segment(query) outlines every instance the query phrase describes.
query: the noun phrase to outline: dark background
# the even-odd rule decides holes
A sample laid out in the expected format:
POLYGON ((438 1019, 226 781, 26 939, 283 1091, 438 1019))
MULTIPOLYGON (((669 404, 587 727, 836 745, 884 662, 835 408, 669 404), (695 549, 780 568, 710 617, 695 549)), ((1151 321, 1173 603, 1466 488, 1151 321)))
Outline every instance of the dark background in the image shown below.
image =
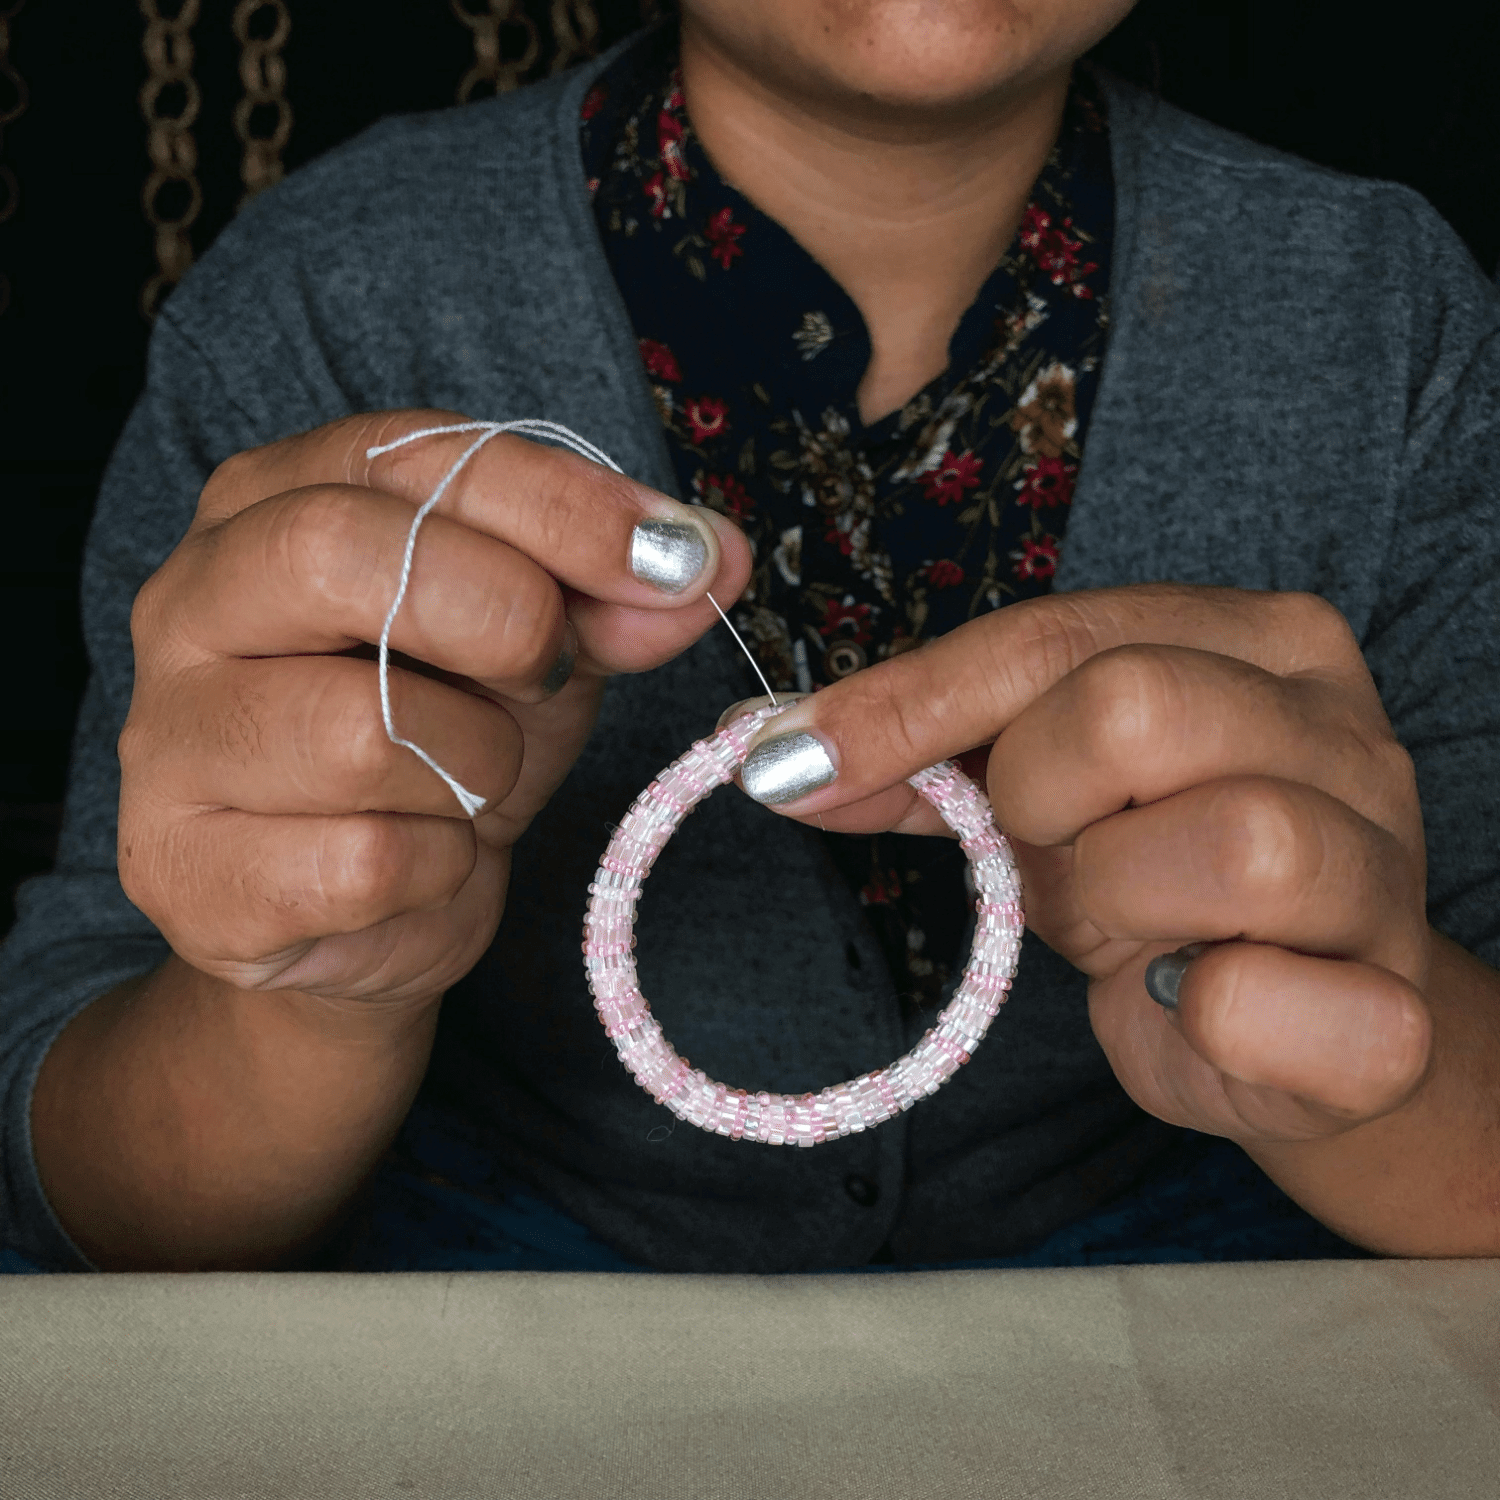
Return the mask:
MULTIPOLYGON (((155 268, 153 240, 140 201, 149 166, 139 93, 148 72, 141 48, 146 21, 130 0, 26 0, 10 22, 9 62, 29 93, 24 112, 4 129, 0 158, 19 183, 19 206, 0 226, 0 267, 12 290, 0 323, 0 631, 5 679, 0 716, 0 932, 9 924, 14 885, 51 858, 72 724, 86 671, 78 625, 77 562, 103 464, 142 381, 148 325, 139 308, 140 290, 155 268)), ((1500 113, 1490 79, 1500 40, 1500 9, 1432 8, 1396 27, 1380 25, 1375 8, 1334 0, 1146 0, 1095 54, 1107 65, 1203 117, 1345 172, 1398 179, 1420 190, 1457 229, 1488 273, 1500 257, 1500 113)), ((295 125, 283 158, 292 169, 386 114, 450 106, 474 57, 472 33, 454 13, 453 0, 287 0, 293 26, 284 52, 295 125)), ((203 0, 192 34, 203 109, 194 127, 205 203, 191 234, 198 255, 232 216, 240 196, 241 145, 230 122, 242 92, 231 0, 203 0)), ((652 0, 571 0, 567 13, 598 22, 596 49, 638 24, 652 0)), ((524 0, 542 35, 534 78, 553 66, 552 0, 524 0)), ((0 70, 0 118, 20 102, 15 83, 0 70)), ((511 26, 501 36, 513 56, 524 36, 511 26)), ((475 13, 488 10, 488 0, 456 0, 475 13)), ((161 14, 175 15, 181 0, 158 0, 161 14)))

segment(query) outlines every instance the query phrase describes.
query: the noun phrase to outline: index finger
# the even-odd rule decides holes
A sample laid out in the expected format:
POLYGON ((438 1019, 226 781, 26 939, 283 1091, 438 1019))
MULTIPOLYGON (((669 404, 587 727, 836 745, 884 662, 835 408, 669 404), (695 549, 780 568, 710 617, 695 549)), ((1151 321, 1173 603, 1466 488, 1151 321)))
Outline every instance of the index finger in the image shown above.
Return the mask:
POLYGON ((460 414, 438 411, 398 411, 355 416, 237 455, 219 467, 205 488, 198 512, 202 524, 220 523, 268 497, 324 485, 355 486, 394 495, 417 508, 448 478, 437 513, 507 544, 533 560, 563 585, 608 603, 646 609, 686 604, 703 595, 719 571, 721 542, 737 547, 737 528, 703 508, 684 505, 612 469, 563 449, 504 432, 477 446, 484 433, 460 414), (390 451, 371 453, 418 433, 429 434, 390 451), (450 473, 471 447, 477 449, 457 473, 450 473), (464 431, 429 431, 453 426, 468 426, 464 431))
POLYGON ((806 816, 870 799, 931 764, 993 741, 1027 706, 1092 656, 1126 644, 1184 646, 1238 658, 1281 676, 1319 675, 1373 692, 1356 642, 1338 610, 1315 596, 1175 585, 1136 585, 1021 602, 976 619, 921 648, 869 668, 805 699, 758 731, 742 771, 743 785, 756 800, 806 816))

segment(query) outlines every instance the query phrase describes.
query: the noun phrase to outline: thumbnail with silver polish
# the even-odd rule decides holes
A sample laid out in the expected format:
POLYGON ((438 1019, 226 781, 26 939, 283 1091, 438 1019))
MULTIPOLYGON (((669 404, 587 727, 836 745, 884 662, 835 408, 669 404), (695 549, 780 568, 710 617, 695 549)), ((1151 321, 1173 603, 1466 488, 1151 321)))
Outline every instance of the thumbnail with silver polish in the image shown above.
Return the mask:
POLYGON ((708 556, 708 547, 699 530, 691 524, 659 520, 648 520, 638 524, 631 535, 630 568, 635 577, 669 594, 679 593, 688 587, 702 572, 708 556))
POLYGON ((827 752, 819 740, 806 732, 794 731, 768 739, 753 749, 743 764, 741 775, 744 789, 753 799, 764 804, 778 805, 792 801, 827 785, 835 779, 836 770, 827 752))

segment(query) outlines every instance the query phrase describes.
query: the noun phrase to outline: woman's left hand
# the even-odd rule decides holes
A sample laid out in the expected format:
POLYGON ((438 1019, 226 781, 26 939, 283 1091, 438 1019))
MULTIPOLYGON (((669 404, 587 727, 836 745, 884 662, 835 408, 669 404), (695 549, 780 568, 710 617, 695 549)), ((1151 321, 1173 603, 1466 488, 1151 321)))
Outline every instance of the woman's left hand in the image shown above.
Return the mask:
POLYGON ((938 760, 958 756, 986 785, 1021 868, 1029 927, 1088 976, 1092 1025, 1122 1084, 1140 1105, 1164 1120, 1255 1145, 1327 1139, 1399 1109, 1419 1090, 1429 1067, 1432 1025, 1424 995, 1435 947, 1426 916, 1423 830, 1411 760, 1395 739, 1354 637, 1339 612, 1315 596, 1152 585, 1051 597, 1008 607, 803 700, 761 730, 742 776, 747 790, 792 815, 843 832, 947 832, 903 778, 938 760), (1152 1001, 1144 980, 1151 959, 1193 944, 1211 945, 1165 966, 1180 982, 1175 1010, 1152 1001))

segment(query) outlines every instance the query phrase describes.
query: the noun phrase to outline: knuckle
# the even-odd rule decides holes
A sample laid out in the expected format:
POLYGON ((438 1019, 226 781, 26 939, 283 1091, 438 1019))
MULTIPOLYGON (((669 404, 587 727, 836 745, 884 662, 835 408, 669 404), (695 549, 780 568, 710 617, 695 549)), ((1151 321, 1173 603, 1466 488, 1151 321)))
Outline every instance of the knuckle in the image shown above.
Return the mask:
POLYGON ((148 877, 149 864, 144 860, 128 861, 121 859, 119 871, 121 887, 127 899, 161 931, 166 932, 170 924, 166 904, 160 898, 161 893, 158 884, 148 877))
POLYGON ((1095 763, 1132 763, 1155 750, 1162 738, 1163 726, 1181 715, 1185 708, 1183 687, 1172 659, 1155 647, 1136 645, 1113 647, 1092 657, 1074 672, 1073 687, 1080 700, 1077 726, 1086 752, 1095 763))
POLYGON ((1421 808, 1416 766, 1412 755, 1398 739, 1377 704, 1375 713, 1353 693, 1341 693, 1324 719, 1327 727, 1319 740, 1330 743, 1341 737, 1347 747, 1342 760, 1346 768, 1338 788, 1340 797, 1365 817, 1396 834, 1403 842, 1421 844, 1421 808))
POLYGON ((1320 595, 1300 591, 1270 595, 1273 627, 1278 635, 1294 642, 1319 661, 1343 662, 1359 654, 1357 642, 1345 617, 1337 607, 1320 595))
POLYGON ((1018 662, 1025 668, 1027 680, 1018 684, 1028 701, 1088 662, 1099 649, 1094 626, 1084 605, 1066 596, 1055 597, 1011 606, 991 617, 998 625, 985 636, 994 650, 993 668, 999 678, 1015 680, 1018 662), (1014 618, 1006 623, 1019 629, 1019 639, 1009 640, 998 624, 1000 616, 1014 612, 1014 618))
POLYGON ((162 633, 169 592, 168 565, 164 564, 149 576, 138 590, 132 603, 130 615, 130 634, 138 658, 149 657, 149 649, 162 633))
POLYGON ((344 920, 340 924, 356 930, 389 915, 410 883, 415 867, 413 844, 403 823, 395 818, 377 815, 356 815, 340 819, 319 855, 318 883, 344 920))
POLYGON ((182 822, 168 819, 162 809, 134 796, 122 800, 117 832, 117 872, 122 889, 129 900, 171 940, 183 914, 193 909, 192 893, 202 889, 202 873, 191 863, 182 822))
POLYGON ((340 471, 347 482, 354 484, 366 482, 372 477, 372 463, 394 471, 414 458, 409 449, 398 449, 372 460, 366 457, 369 450, 382 447, 424 426, 438 424, 421 420, 423 413, 397 409, 336 419, 327 430, 339 439, 340 471))
POLYGON ((280 508, 272 529, 271 547, 283 557, 288 574, 308 591, 342 598, 351 561, 364 555, 367 549, 367 520, 360 492, 351 488, 322 486, 301 492, 292 502, 280 508))
POLYGON ((127 899, 148 917, 159 925, 155 882, 151 877, 154 866, 144 837, 146 830, 138 828, 129 808, 122 806, 117 835, 117 855, 118 877, 127 899))
POLYGON ((572 456, 552 451, 538 458, 535 464, 535 513, 532 523, 535 527, 540 550, 547 556, 554 556, 566 546, 570 533, 578 523, 576 496, 580 477, 574 464, 568 461, 572 456))
POLYGON ((1211 873, 1220 889, 1247 902, 1287 900, 1315 884, 1323 867, 1322 846, 1308 812, 1287 787, 1269 780, 1245 778, 1226 783, 1215 790, 1207 821, 1211 831, 1211 873))
POLYGON ((488 622, 482 639, 492 642, 497 676, 533 676, 545 673, 552 666, 563 627, 564 606, 560 593, 550 582, 539 577, 534 584, 507 591, 503 597, 494 599, 492 620, 488 622))
POLYGON ((342 444, 342 474, 350 484, 372 484, 379 488, 423 490, 431 488, 430 460, 423 455, 421 443, 403 446, 369 459, 368 452, 423 429, 466 422, 466 415, 453 410, 397 407, 380 412, 341 418, 328 425, 327 432, 335 433, 342 444))
POLYGON ((1389 787, 1400 797, 1413 803, 1417 800, 1418 786, 1415 762, 1410 752, 1391 734, 1383 734, 1376 739, 1370 748, 1380 783, 1389 787))
POLYGON ((211 474, 201 493, 200 510, 211 513, 232 512, 242 507, 232 502, 252 486, 252 474, 260 463, 254 449, 239 452, 222 461, 211 474))
POLYGON ((561 541, 579 521, 581 507, 629 505, 635 497, 635 486, 627 479, 573 452, 518 436, 501 440, 496 457, 510 463, 527 475, 537 509, 537 520, 561 541))
POLYGON ((492 805, 509 795, 519 777, 526 751, 524 737, 516 720, 505 707, 482 698, 475 698, 471 705, 477 712, 471 743, 482 757, 482 768, 475 777, 479 789, 490 788, 492 805))
POLYGON ((878 725, 891 759, 902 764, 920 765, 927 755, 926 746, 932 742, 932 724, 945 716, 941 697, 928 697, 903 691, 903 684, 886 675, 872 673, 862 676, 861 685, 868 696, 858 707, 850 724, 862 737, 869 732, 869 726, 878 725))
POLYGON ((122 777, 128 779, 151 759, 153 737, 137 702, 133 702, 117 740, 117 753, 122 769, 122 777))
POLYGON ((420 904, 429 909, 445 905, 454 900, 475 869, 478 857, 476 842, 469 829, 450 821, 451 826, 444 831, 444 857, 430 861, 425 872, 420 904))
POLYGON ((371 798, 381 789, 391 773, 395 749, 386 733, 376 706, 369 695, 339 691, 328 694, 331 700, 327 714, 313 714, 314 725, 327 724, 327 730, 316 728, 312 733, 335 748, 338 777, 356 798, 371 798))

